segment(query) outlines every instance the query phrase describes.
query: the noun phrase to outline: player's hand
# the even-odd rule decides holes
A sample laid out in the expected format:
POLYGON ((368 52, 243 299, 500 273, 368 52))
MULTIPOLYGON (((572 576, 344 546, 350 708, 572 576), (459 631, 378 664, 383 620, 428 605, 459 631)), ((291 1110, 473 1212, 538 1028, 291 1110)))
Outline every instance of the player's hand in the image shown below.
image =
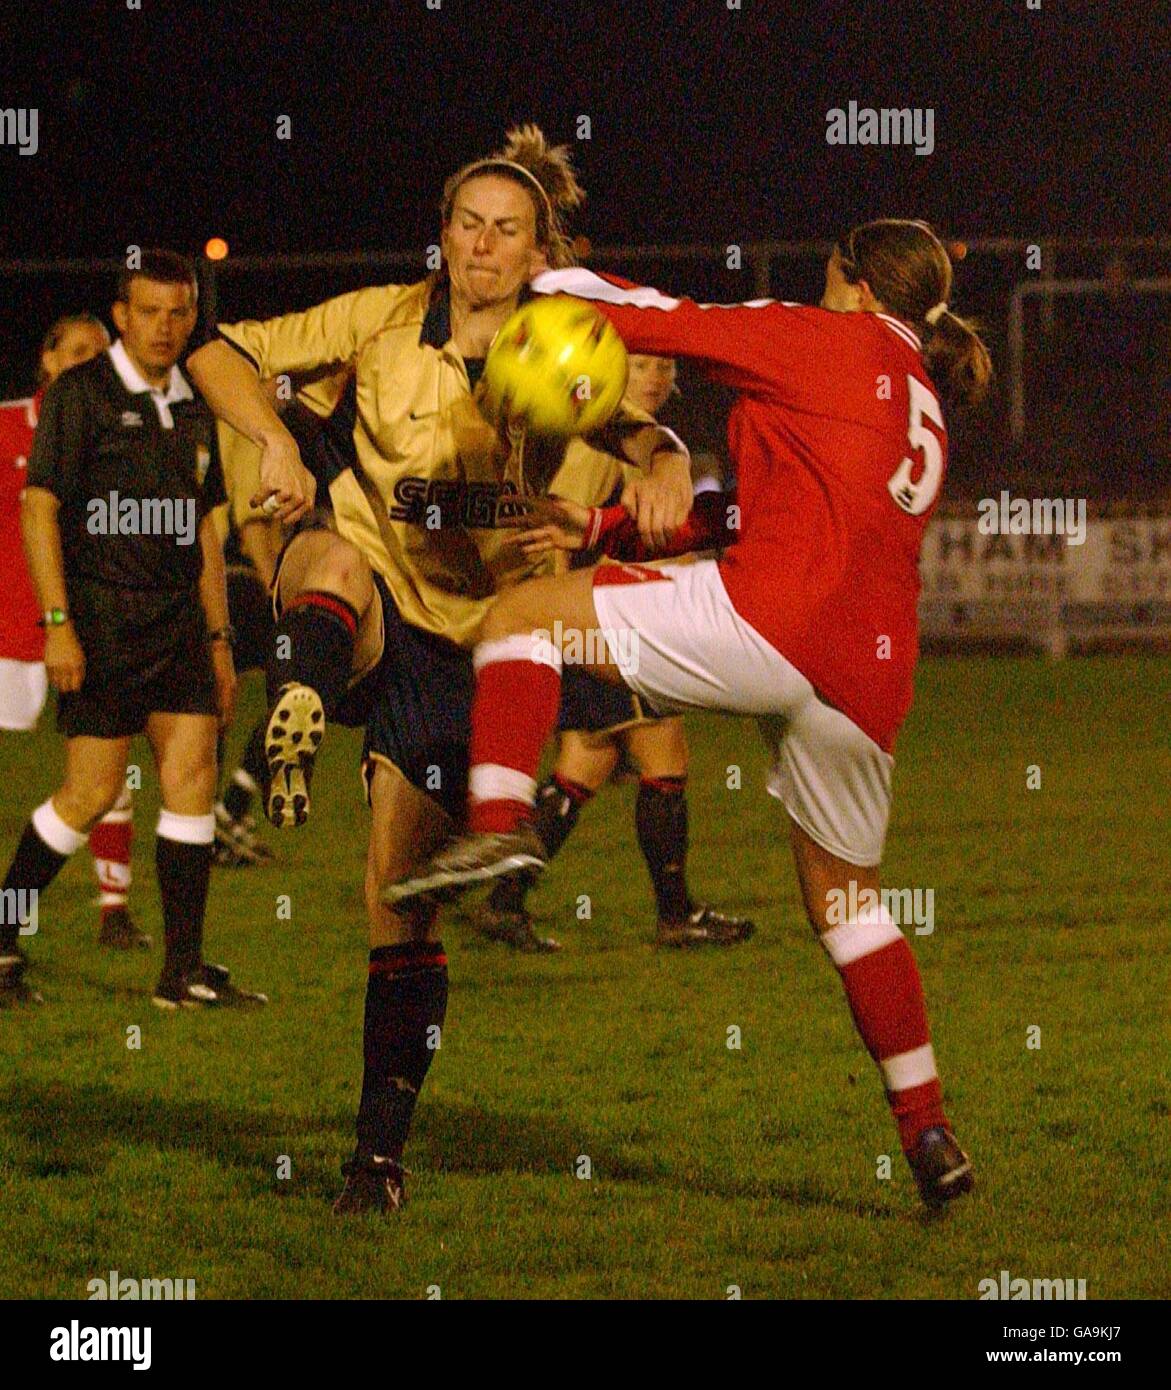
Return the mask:
POLYGON ((643 543, 657 550, 663 548, 671 534, 685 522, 691 510, 692 494, 689 464, 679 455, 661 456, 653 472, 633 478, 623 491, 621 502, 635 520, 643 543))
POLYGON ((238 685, 231 646, 225 641, 216 641, 211 644, 211 656, 216 689, 217 705, 221 730, 226 730, 231 724, 234 718, 238 685))
POLYGON ((577 551, 582 549, 590 517, 590 508, 555 497, 531 497, 524 500, 525 513, 502 524, 520 530, 515 540, 526 556, 532 558, 556 550, 577 551))
POLYGON ((260 466, 260 488, 251 498, 251 505, 287 524, 295 522, 311 510, 315 502, 316 481, 302 463, 296 443, 287 431, 266 437, 262 447, 260 466))
POLYGON ((49 628, 46 638, 44 661, 48 678, 56 690, 62 693, 76 692, 83 683, 86 663, 84 653, 71 622, 66 624, 49 628))

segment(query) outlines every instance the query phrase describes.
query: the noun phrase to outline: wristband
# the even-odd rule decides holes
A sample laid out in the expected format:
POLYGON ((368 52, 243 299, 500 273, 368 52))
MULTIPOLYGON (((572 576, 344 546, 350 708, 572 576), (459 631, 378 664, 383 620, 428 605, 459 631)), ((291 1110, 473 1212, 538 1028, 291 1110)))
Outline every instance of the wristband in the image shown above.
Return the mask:
POLYGON ((37 623, 38 627, 47 628, 60 627, 72 621, 65 609, 57 607, 46 609, 37 623))
POLYGON ((209 645, 218 642, 225 642, 233 650, 236 642, 236 633, 234 628, 230 623, 209 632, 207 638, 209 645))

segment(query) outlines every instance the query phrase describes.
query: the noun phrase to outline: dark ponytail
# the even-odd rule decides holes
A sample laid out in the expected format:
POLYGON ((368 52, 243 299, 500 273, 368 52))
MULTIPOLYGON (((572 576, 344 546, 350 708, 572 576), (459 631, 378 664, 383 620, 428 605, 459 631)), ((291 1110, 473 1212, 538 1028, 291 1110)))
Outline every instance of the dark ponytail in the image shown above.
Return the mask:
POLYGON ((986 394, 992 375, 991 357, 974 324, 946 309, 933 325, 926 325, 924 336, 924 358, 928 373, 943 396, 967 406, 977 404, 986 394))

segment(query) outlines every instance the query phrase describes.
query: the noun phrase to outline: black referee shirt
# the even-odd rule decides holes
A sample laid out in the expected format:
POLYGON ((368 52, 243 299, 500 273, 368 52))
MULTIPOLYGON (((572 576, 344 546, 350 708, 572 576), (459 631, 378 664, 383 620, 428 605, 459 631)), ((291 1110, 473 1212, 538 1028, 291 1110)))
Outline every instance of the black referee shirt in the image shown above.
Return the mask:
POLYGON ((45 489, 57 496, 66 579, 72 604, 93 586, 152 592, 170 597, 196 587, 203 567, 197 531, 205 515, 223 496, 213 416, 176 368, 166 392, 153 392, 129 361, 119 341, 112 349, 63 374, 44 396, 28 467, 27 485, 45 489))
POLYGON ((198 586, 203 564, 198 534, 203 517, 224 493, 211 415, 179 371, 173 370, 166 391, 153 391, 132 365, 120 342, 109 351, 64 374, 45 394, 29 462, 27 485, 46 489, 57 496, 68 606, 86 659, 86 686, 150 677, 175 659, 175 652, 199 651, 207 628, 198 586))

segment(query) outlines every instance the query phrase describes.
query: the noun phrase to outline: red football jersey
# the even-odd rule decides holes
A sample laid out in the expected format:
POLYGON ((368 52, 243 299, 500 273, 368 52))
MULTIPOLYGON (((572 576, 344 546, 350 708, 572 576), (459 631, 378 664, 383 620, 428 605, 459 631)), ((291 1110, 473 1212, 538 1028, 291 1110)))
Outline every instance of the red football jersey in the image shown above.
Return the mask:
POLYGON ((3 594, 0 598, 0 659, 39 662, 43 660, 44 632, 36 625, 41 614, 24 555, 20 527, 20 495, 26 480, 27 468, 37 417, 37 399, 0 402, 0 565, 3 575, 3 594))
POLYGON ((841 710, 888 752, 910 706, 918 645, 919 552, 925 528, 937 501, 946 468, 947 436, 937 395, 925 370, 919 337, 904 322, 884 314, 844 313, 766 300, 734 305, 699 305, 577 269, 545 273, 534 286, 542 292, 564 292, 595 300, 633 352, 695 358, 712 378, 740 392, 729 418, 729 445, 737 476, 740 529, 719 564, 734 609, 811 681, 827 702, 841 710))

